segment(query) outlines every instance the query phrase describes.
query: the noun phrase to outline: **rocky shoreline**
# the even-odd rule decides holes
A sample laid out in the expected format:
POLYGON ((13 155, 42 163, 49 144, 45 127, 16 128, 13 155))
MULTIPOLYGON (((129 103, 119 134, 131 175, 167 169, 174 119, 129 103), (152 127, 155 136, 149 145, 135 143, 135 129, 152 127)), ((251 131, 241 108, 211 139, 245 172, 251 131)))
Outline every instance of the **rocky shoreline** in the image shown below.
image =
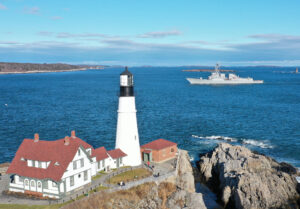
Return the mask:
MULTIPOLYGON (((227 209, 253 209, 277 208, 300 209, 300 185, 295 178, 300 175, 298 170, 292 166, 286 163, 279 163, 267 156, 252 151, 242 146, 234 146, 227 143, 220 143, 215 149, 210 152, 203 155, 197 163, 198 167, 192 167, 188 153, 186 150, 180 150, 177 163, 178 167, 176 175, 170 177, 161 182, 155 182, 143 184, 128 190, 109 193, 104 192, 98 195, 68 204, 64 208, 68 209, 100 207, 117 208, 133 208, 156 209, 160 208, 179 209, 183 208, 188 209, 224 208, 227 209), (208 191, 212 194, 206 187, 200 191, 196 191, 196 183, 199 187, 200 182, 216 194, 217 199, 210 199, 208 191), (206 200, 213 201, 213 204, 209 204, 206 200), (146 188, 147 192, 143 192, 146 188)), ((5 164, 1 167, 5 168, 9 164, 5 164)))
POLYGON ((298 209, 300 204, 300 186, 296 179, 299 174, 297 169, 286 163, 279 163, 273 159, 264 155, 252 151, 242 146, 235 146, 225 143, 220 143, 214 150, 201 157, 198 165, 199 167, 199 171, 198 175, 202 182, 211 188, 218 196, 219 200, 225 208, 248 209, 254 208, 258 209, 269 208, 289 208, 298 209))

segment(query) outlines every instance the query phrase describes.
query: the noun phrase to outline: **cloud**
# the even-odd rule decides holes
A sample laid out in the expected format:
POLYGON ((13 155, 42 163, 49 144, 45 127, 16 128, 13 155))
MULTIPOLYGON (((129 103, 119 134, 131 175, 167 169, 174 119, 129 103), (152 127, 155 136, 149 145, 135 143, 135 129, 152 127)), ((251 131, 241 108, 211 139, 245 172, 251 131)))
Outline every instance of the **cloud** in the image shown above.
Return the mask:
POLYGON ((64 18, 60 16, 59 16, 54 16, 50 18, 53 20, 60 20, 64 18))
POLYGON ((6 10, 8 8, 6 6, 0 3, 0 10, 6 10))
POLYGON ((150 32, 139 35, 138 34, 138 38, 164 38, 170 36, 178 36, 182 34, 183 33, 177 30, 172 30, 174 31, 164 31, 150 32))
POLYGON ((283 40, 300 40, 300 36, 296 36, 280 34, 256 34, 248 36, 249 38, 258 39, 266 40, 270 41, 283 40))
POLYGON ((45 31, 41 31, 37 33, 37 35, 42 36, 52 36, 53 34, 53 32, 45 31))
POLYGON ((19 42, 11 41, 0 41, 0 45, 14 45, 19 44, 19 42))
POLYGON ((60 32, 62 33, 58 33, 56 37, 59 38, 88 38, 93 37, 91 38, 95 37, 94 38, 96 37, 101 38, 107 38, 118 37, 116 36, 111 36, 106 34, 98 33, 79 33, 79 34, 64 32, 60 32))
POLYGON ((32 8, 25 7, 23 11, 25 12, 23 13, 36 15, 40 13, 40 8, 38 7, 30 7, 32 8))
MULTIPOLYGON (((212 64, 216 62, 225 63, 233 65, 262 65, 266 64, 287 65, 300 65, 300 40, 298 36, 266 34, 254 35, 248 36, 255 40, 263 40, 263 42, 251 42, 235 44, 228 42, 220 42, 221 47, 211 47, 214 42, 196 41, 167 44, 142 42, 142 40, 137 41, 132 38, 112 37, 104 34, 96 33, 82 33, 78 34, 66 33, 61 33, 61 37, 73 37, 81 39, 58 39, 62 41, 50 41, 27 43, 20 43, 16 44, 7 42, 0 44, 0 56, 2 61, 15 61, 56 62, 60 61, 67 62, 102 61, 113 60, 113 64, 142 65, 185 65, 212 64), (87 37, 97 41, 97 44, 82 42, 87 37)), ((41 30, 40 35, 58 36, 58 33, 50 33, 41 30)))

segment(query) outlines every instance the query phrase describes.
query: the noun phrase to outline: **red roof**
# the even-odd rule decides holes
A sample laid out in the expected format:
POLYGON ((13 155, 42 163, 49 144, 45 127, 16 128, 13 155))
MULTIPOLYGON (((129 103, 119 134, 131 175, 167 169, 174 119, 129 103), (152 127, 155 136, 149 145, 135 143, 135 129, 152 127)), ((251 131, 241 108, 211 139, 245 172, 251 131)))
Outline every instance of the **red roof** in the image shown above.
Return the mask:
POLYGON ((100 147, 98 148, 93 150, 92 153, 92 157, 96 157, 97 162, 98 161, 108 158, 108 155, 106 150, 105 147, 100 147))
POLYGON ((155 140, 151 142, 141 146, 143 148, 157 150, 163 149, 171 146, 177 145, 176 143, 163 139, 158 139, 156 140, 155 140))
POLYGON ((15 156, 12 162, 7 171, 7 173, 28 177, 42 179, 51 179, 55 181, 60 181, 69 164, 73 159, 76 153, 80 146, 85 149, 93 147, 79 138, 75 137, 75 138, 70 137, 70 143, 67 145, 64 144, 64 139, 60 139, 55 141, 41 141, 35 142, 31 139, 24 139, 22 143, 17 151, 15 156), (34 160, 46 162, 50 162, 49 166, 45 170, 44 168, 28 167, 26 160, 34 160), (54 165, 57 161, 60 165, 54 165), (21 158, 26 159, 22 162, 21 158))
POLYGON ((114 159, 123 157, 128 156, 120 149, 116 149, 108 151, 108 154, 114 159))

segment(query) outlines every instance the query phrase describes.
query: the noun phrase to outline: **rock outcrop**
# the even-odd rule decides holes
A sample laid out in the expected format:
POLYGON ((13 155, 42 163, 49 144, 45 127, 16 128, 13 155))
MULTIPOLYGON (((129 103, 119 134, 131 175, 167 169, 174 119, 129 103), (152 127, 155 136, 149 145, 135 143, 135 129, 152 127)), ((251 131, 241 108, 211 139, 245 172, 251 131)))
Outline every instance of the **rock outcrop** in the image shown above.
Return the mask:
POLYGON ((227 208, 243 208, 250 209, 254 208, 258 209, 263 208, 300 208, 297 204, 297 199, 299 202, 299 194, 297 191, 297 182, 294 175, 298 171, 288 164, 284 163, 279 163, 272 159, 261 154, 255 153, 244 147, 240 146, 234 146, 226 143, 222 143, 211 152, 201 157, 199 164, 200 174, 203 182, 205 183, 218 193, 219 197, 227 208))
POLYGON ((177 164, 178 164, 177 174, 176 181, 175 183, 177 187, 188 192, 195 192, 195 182, 193 174, 193 169, 190 162, 190 158, 187 151, 183 150, 180 150, 180 155, 179 155, 177 164))

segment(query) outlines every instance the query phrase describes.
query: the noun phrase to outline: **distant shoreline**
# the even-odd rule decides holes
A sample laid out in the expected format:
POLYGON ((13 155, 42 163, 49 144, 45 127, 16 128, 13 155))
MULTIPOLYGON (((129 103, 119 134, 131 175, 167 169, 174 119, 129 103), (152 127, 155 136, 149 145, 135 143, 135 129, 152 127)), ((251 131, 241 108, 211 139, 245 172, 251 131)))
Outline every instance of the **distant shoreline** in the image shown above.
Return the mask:
POLYGON ((4 72, 0 72, 0 75, 11 74, 25 74, 42 73, 49 73, 66 72, 82 71, 91 70, 98 70, 100 69, 101 70, 105 68, 79 68, 77 69, 60 70, 45 70, 29 71, 20 71, 4 72))
MULTIPOLYGON (((214 69, 191 69, 187 70, 181 70, 184 72, 212 72, 216 70, 214 69)), ((234 72, 234 70, 218 70, 221 72, 234 72)))
POLYGON ((16 63, 4 62, 0 62, 0 75, 3 74, 22 74, 41 73, 62 72, 82 71, 86 70, 95 69, 103 69, 108 66, 100 65, 73 65, 61 63, 50 63, 52 64, 45 63, 41 64, 37 63, 16 63))

